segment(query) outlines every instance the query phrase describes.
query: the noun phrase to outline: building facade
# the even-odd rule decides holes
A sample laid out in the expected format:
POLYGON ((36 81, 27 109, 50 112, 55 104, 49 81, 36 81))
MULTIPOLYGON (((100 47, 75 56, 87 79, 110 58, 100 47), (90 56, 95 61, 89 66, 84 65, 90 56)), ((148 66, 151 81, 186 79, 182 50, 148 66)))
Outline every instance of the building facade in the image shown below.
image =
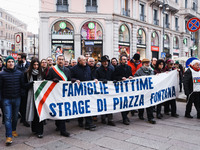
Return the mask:
POLYGON ((63 53, 67 59, 76 58, 82 54, 88 53, 98 61, 102 55, 108 55, 111 57, 118 57, 125 53, 128 57, 132 57, 136 53, 140 53, 141 58, 150 58, 155 57, 159 58, 164 57, 191 57, 191 54, 197 56, 198 54, 198 50, 191 50, 194 46, 199 47, 199 32, 192 34, 186 29, 187 22, 192 16, 199 17, 200 8, 197 0, 165 0, 163 4, 163 0, 83 0, 78 0, 74 1, 70 0, 40 0, 40 9, 39 50, 40 48, 39 55, 40 59, 50 56, 54 58, 60 53, 63 53))
POLYGON ((34 34, 30 32, 28 32, 27 35, 27 48, 28 58, 31 59, 33 57, 37 57, 38 59, 38 45, 39 43, 38 34, 34 34))
POLYGON ((15 33, 21 32, 23 33, 23 37, 24 41, 23 42, 24 47, 23 49, 26 54, 27 52, 27 25, 15 17, 8 13, 3 9, 0 8, 0 53, 1 55, 6 57, 7 56, 14 52, 13 46, 15 43, 15 33))

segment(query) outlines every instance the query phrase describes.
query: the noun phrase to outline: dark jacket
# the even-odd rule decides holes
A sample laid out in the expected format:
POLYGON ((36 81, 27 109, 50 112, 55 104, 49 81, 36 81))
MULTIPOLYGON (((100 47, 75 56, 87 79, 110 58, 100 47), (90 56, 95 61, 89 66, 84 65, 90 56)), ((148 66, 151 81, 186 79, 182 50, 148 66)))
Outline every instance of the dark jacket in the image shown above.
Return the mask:
POLYGON ((71 68, 71 72, 72 80, 73 82, 77 80, 84 81, 89 81, 94 79, 92 76, 91 70, 89 66, 88 65, 84 66, 83 66, 78 63, 78 64, 71 68))
MULTIPOLYGON (((56 78, 59 80, 63 80, 62 79, 53 69, 53 68, 52 66, 49 70, 49 71, 47 75, 46 80, 52 80, 56 78)), ((66 76, 68 81, 71 81, 71 74, 69 69, 65 67, 62 68, 58 66, 61 71, 63 71, 66 76)))
POLYGON ((152 69, 150 68, 146 68, 143 66, 139 68, 136 72, 134 76, 136 77, 139 76, 144 76, 153 75, 154 73, 152 69))
POLYGON ((92 78, 95 79, 96 79, 96 71, 98 67, 96 67, 96 64, 94 67, 90 67, 92 75, 92 78))
POLYGON ((3 68, 5 69, 1 72, 0 73, 0 98, 9 98, 7 99, 17 98, 21 97, 24 93, 24 78, 23 73, 15 68, 11 70, 12 69, 3 68))
POLYGON ((121 65, 117 66, 113 74, 113 80, 117 80, 118 81, 122 80, 123 77, 129 78, 127 77, 132 76, 132 72, 131 67, 126 64, 125 65, 119 64, 121 65))
POLYGON ((187 96, 193 92, 193 86, 192 73, 189 67, 185 73, 184 72, 183 82, 185 95, 187 95, 187 96))
POLYGON ((101 65, 96 71, 96 78, 100 81, 105 81, 106 80, 111 81, 112 79, 113 74, 114 70, 113 67, 107 66, 109 67, 105 68, 101 65))
POLYGON ((157 68, 158 69, 154 69, 154 74, 163 73, 164 71, 162 68, 161 70, 157 68))
POLYGON ((26 63, 24 67, 21 66, 23 65, 18 63, 16 66, 16 69, 19 70, 24 73, 27 71, 30 65, 30 64, 27 60, 26 63))

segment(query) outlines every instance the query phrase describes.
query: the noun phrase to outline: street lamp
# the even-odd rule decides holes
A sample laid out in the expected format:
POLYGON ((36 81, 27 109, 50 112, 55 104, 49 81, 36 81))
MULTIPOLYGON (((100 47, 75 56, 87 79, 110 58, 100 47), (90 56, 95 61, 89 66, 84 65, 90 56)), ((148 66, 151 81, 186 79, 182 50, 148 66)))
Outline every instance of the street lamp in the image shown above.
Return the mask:
POLYGON ((163 7, 162 11, 163 17, 163 53, 164 51, 164 47, 165 33, 165 22, 164 18, 165 12, 164 14, 165 10, 169 10, 169 5, 167 4, 165 4, 165 0, 163 0, 163 4, 160 4, 159 6, 160 8, 163 7))

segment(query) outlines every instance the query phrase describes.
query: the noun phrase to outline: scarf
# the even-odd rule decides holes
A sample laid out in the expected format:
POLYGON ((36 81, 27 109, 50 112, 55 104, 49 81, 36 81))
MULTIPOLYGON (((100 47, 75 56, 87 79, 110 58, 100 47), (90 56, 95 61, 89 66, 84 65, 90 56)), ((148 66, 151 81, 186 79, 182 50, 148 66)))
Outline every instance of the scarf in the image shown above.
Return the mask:
POLYGON ((39 74, 39 70, 33 69, 32 71, 32 75, 36 75, 35 76, 39 74))

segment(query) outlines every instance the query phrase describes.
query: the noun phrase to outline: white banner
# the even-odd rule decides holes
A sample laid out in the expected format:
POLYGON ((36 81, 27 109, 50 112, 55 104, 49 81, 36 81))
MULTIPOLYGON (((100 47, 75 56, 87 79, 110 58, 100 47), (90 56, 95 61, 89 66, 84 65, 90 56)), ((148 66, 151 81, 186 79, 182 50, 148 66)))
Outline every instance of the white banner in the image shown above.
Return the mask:
POLYGON ((111 81, 107 83, 98 82, 96 85, 94 81, 81 82, 79 86, 77 83, 74 83, 61 81, 57 83, 50 81, 38 81, 34 83, 35 102, 38 113, 41 121, 45 119, 66 119, 82 117, 98 115, 114 113, 131 110, 150 107, 169 100, 175 99, 177 94, 178 80, 178 73, 177 70, 166 73, 162 73, 157 75, 137 77, 130 80, 122 81, 115 83, 111 81))

